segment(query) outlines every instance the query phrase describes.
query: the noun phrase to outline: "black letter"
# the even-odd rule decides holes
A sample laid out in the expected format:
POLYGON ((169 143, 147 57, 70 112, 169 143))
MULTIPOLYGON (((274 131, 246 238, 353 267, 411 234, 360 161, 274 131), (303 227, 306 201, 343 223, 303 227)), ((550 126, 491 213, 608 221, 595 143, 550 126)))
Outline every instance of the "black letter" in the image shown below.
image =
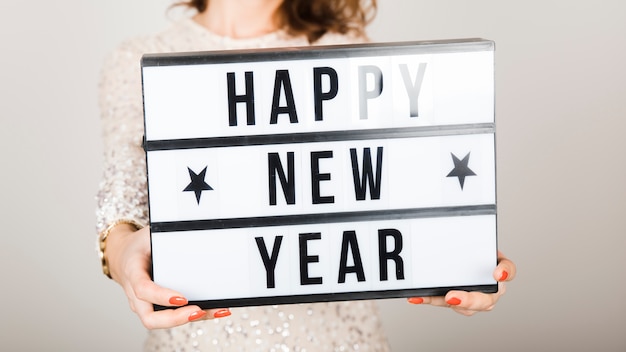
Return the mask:
POLYGON ((364 148, 363 157, 363 171, 360 179, 359 176, 359 172, 357 156, 355 147, 350 149, 352 164, 353 178, 355 190, 355 196, 357 200, 365 200, 365 194, 367 186, 369 183, 370 193, 370 197, 372 200, 376 199, 380 199, 383 150, 383 147, 377 147, 377 158, 376 173, 375 180, 372 170, 372 165, 370 148, 364 148), (366 177, 367 179, 367 185, 366 182, 366 177))
POLYGON ((319 121, 323 120, 322 103, 324 100, 328 100, 332 99, 337 95, 338 91, 338 79, 337 72, 333 68, 329 67, 315 67, 314 70, 314 102, 315 120, 319 121), (330 87, 328 92, 322 92, 322 75, 327 75, 329 78, 330 87))
POLYGON ((295 204, 295 180, 294 157, 294 152, 287 152, 288 164, 287 166, 288 170, 288 176, 286 177, 281 163, 279 153, 268 153, 269 189, 270 205, 277 205, 276 192, 276 177, 277 171, 280 180, 283 192, 287 204, 295 204))
POLYGON ((259 251, 265 267, 266 271, 267 288, 275 288, 275 269, 282 240, 283 236, 277 236, 274 242, 271 258, 269 257, 265 243, 264 238, 260 237, 255 238, 259 251))
POLYGON ((333 151, 321 151, 319 152, 311 152, 311 169, 312 191, 312 200, 313 204, 334 203, 334 196, 320 196, 320 181, 326 181, 331 179, 331 174, 329 173, 320 174, 319 169, 319 159, 324 158, 333 158, 333 151))
POLYGON ((292 123, 298 123, 293 94, 288 70, 277 70, 276 72, 274 89, 271 115, 270 120, 270 124, 276 124, 278 114, 289 113, 290 121, 292 123), (287 105, 283 107, 279 106, 280 102, 280 94, 281 86, 284 86, 285 96, 287 105))
POLYGON ((229 126, 237 126, 237 113, 236 104, 242 102, 246 104, 247 118, 247 125, 255 125, 254 104, 253 75, 253 72, 245 72, 245 79, 246 93, 242 95, 236 95, 235 88, 235 73, 230 71, 227 75, 228 94, 229 114, 229 126))
POLYGON ((380 278, 381 281, 388 281, 388 269, 387 264, 388 260, 392 260, 395 262, 396 272, 396 280, 403 280, 404 278, 403 260, 399 255, 402 250, 402 234, 397 229, 382 229, 378 231, 379 243, 379 256, 380 278), (394 240, 394 248, 392 252, 387 252, 387 237, 392 236, 394 240))
POLYGON ((358 70, 359 78, 359 103, 360 119, 368 119, 368 107, 367 103, 368 99, 372 99, 378 97, 382 93, 383 87, 383 79, 382 72, 379 67, 371 65, 366 66, 359 66, 358 70), (370 74, 374 76, 374 87, 370 90, 367 89, 367 75, 370 74))
POLYGON ((345 277, 347 273, 356 273, 358 282, 365 281, 365 276, 355 231, 344 231, 343 236, 340 262, 338 283, 345 283, 345 277), (348 246, 350 246, 354 262, 354 266, 348 267, 347 264, 347 254, 348 246))
POLYGON ((423 80, 426 67, 427 63, 420 63, 418 69, 414 82, 410 82, 410 75, 408 71, 408 64, 401 64, 400 69, 401 73, 409 99, 410 103, 410 117, 418 117, 418 99, 420 94, 421 86, 423 80))
POLYGON ((319 256, 309 256, 307 248, 307 241, 312 240, 317 240, 321 239, 321 233, 307 233, 303 234, 300 234, 299 239, 300 261, 300 269, 301 285, 322 284, 322 277, 315 277, 311 278, 308 274, 308 263, 312 263, 319 262, 319 256))

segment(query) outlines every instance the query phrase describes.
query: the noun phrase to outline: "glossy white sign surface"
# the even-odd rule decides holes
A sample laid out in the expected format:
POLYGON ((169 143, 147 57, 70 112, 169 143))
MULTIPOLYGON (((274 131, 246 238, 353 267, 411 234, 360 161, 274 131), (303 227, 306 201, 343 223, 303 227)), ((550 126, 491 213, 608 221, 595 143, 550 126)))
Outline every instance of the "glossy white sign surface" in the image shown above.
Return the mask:
POLYGON ((492 292, 498 288, 491 275, 496 263, 496 220, 494 86, 493 42, 471 40, 454 42, 377 44, 264 51, 147 55, 142 62, 154 282, 174 289, 204 307, 233 306, 443 294, 453 288, 492 292))

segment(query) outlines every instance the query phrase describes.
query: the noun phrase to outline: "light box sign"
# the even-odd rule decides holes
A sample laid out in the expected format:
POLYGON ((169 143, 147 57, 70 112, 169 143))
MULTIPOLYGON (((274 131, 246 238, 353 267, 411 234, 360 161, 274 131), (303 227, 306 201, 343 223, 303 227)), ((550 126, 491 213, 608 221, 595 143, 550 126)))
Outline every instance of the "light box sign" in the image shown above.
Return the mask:
POLYGON ((492 276, 497 254, 496 215, 494 92, 494 43, 486 40, 395 43, 263 50, 144 55, 142 65, 153 275, 155 283, 177 290, 203 308, 416 296, 442 295, 452 289, 497 292, 497 284, 492 276))

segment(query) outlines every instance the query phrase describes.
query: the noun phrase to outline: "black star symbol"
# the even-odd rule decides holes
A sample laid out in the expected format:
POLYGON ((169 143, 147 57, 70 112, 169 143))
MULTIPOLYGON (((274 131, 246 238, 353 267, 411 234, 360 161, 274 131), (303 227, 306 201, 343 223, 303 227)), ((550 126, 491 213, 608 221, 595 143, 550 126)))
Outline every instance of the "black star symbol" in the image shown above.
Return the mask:
POLYGON ((461 160, 451 153, 453 159, 454 165, 454 169, 446 177, 458 177, 461 188, 462 190, 464 186, 465 176, 474 176, 476 175, 468 166, 469 159, 470 153, 469 153, 461 160))
POLYGON ((198 204, 199 204, 202 191, 207 190, 213 190, 213 188, 204 181, 207 169, 206 166, 198 175, 188 167, 189 177, 190 175, 191 181, 190 183, 182 192, 191 191, 195 192, 196 199, 198 204))

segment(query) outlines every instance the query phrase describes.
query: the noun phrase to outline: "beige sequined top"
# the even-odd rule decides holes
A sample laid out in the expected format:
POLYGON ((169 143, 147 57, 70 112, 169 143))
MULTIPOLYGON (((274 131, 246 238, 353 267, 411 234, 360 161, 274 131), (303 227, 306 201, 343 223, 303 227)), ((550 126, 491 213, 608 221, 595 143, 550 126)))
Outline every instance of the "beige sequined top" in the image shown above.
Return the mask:
MULTIPOLYGON (((143 133, 143 118, 140 70, 140 58, 145 53, 181 52, 247 48, 278 47, 309 45, 305 37, 294 37, 280 31, 252 39, 232 39, 215 35, 190 19, 182 19, 158 35, 131 40, 124 43, 110 55, 103 68, 100 89, 100 103, 105 153, 103 178, 97 196, 97 231, 101 232, 107 225, 120 218, 133 219, 148 224, 145 155, 141 146, 143 133)), ((151 331, 145 345, 146 351, 389 351, 380 322, 375 302, 369 301, 234 308, 230 317, 208 321, 195 322, 176 328, 151 331)), ((314 44, 338 44, 360 42, 366 38, 334 34, 327 34, 314 44)))

